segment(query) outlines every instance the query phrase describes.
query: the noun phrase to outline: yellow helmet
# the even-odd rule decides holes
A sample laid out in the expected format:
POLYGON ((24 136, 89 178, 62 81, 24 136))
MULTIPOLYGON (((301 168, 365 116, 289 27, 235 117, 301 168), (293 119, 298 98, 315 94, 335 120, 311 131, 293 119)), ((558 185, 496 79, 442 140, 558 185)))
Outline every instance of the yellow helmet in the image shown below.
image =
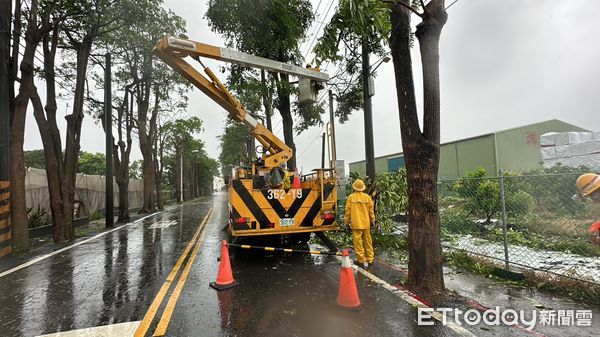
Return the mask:
POLYGON ((592 173, 587 173, 582 175, 577 179, 576 184, 582 196, 587 196, 591 194, 600 188, 600 175, 592 173))
POLYGON ((367 188, 366 187, 364 183, 361 179, 356 179, 354 183, 352 184, 352 188, 357 191, 363 191, 367 188))

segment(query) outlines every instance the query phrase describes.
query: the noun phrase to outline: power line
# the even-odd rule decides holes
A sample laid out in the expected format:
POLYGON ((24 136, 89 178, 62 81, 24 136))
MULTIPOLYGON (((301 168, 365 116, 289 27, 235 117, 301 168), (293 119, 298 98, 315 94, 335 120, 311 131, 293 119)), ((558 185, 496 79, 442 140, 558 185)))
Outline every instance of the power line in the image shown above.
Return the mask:
MULTIPOLYGON (((317 36, 320 30, 323 25, 323 22, 321 22, 316 30, 312 40, 309 46, 304 54, 306 54, 308 57, 308 53, 311 51, 312 47, 316 41, 317 36)), ((324 21, 327 17, 335 1, 333 0, 331 0, 330 4, 323 18, 324 21)))
POLYGON ((304 151, 297 156, 297 160, 300 160, 305 153, 309 150, 312 145, 322 134, 325 130, 324 126, 323 128, 319 129, 317 134, 308 145, 304 150, 304 151))
MULTIPOLYGON (((322 0, 320 0, 317 7, 313 13, 313 17, 316 18, 312 21, 314 25, 314 22, 321 23, 322 23, 321 21, 317 21, 316 19, 318 17, 317 14, 322 2, 322 0)), ((316 34, 319 32, 317 30, 313 30, 311 29, 313 28, 313 26, 312 24, 310 28, 309 27, 309 32, 312 30, 312 32, 313 33, 307 35, 309 36, 307 40, 311 38, 316 34)), ((306 57, 305 59, 303 55, 304 60, 306 60, 306 57)), ((302 49, 304 48, 300 48, 298 49, 302 49)))
POLYGON ((316 14, 318 11, 322 2, 322 0, 319 0, 318 4, 314 12, 313 11, 313 16, 317 17, 316 16, 316 14))
POLYGON ((456 3, 459 1, 457 0, 454 1, 454 2, 449 5, 445 8, 447 10, 456 3))

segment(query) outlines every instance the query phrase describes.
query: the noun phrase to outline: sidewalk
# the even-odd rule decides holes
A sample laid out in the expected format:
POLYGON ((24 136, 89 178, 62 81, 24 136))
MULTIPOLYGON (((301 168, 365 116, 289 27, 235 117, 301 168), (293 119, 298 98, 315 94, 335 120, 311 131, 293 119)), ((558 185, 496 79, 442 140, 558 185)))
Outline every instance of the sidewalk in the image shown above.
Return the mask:
MULTIPOLYGON (((534 329, 528 331, 524 325, 511 327, 495 326, 490 327, 480 323, 474 326, 464 326, 476 335, 494 335, 508 333, 512 335, 535 336, 591 336, 597 334, 600 320, 600 306, 592 306, 575 302, 569 299, 553 296, 547 293, 539 292, 533 288, 513 285, 454 268, 444 267, 445 285, 448 290, 456 295, 440 303, 435 303, 433 307, 456 308, 464 311, 472 309, 481 312, 498 307, 500 311, 508 309, 523 310, 528 320, 535 311, 539 317, 541 311, 552 311, 557 315, 559 310, 578 312, 584 310, 592 313, 591 326, 570 326, 560 325, 559 316, 555 316, 554 324, 541 324, 538 319, 534 329)), ((400 283, 407 277, 407 268, 396 260, 388 257, 376 258, 376 264, 368 271, 403 289, 400 283)), ((453 315, 449 314, 449 321, 453 315)))

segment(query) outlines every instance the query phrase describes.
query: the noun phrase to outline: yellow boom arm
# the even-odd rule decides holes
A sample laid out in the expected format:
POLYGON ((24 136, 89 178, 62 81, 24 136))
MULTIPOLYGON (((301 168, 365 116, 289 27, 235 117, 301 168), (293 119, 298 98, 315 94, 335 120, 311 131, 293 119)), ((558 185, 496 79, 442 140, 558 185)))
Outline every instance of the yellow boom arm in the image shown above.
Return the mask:
POLYGON ((242 105, 228 90, 209 68, 203 66, 208 79, 190 65, 185 59, 188 56, 199 61, 199 57, 206 57, 253 67, 258 67, 272 71, 285 73, 305 78, 309 78, 319 81, 327 81, 328 75, 320 72, 254 56, 189 40, 168 36, 164 36, 157 44, 152 52, 184 77, 227 111, 233 119, 243 123, 250 128, 253 135, 268 153, 263 155, 265 167, 272 168, 278 167, 289 160, 292 156, 292 149, 249 114, 242 105))

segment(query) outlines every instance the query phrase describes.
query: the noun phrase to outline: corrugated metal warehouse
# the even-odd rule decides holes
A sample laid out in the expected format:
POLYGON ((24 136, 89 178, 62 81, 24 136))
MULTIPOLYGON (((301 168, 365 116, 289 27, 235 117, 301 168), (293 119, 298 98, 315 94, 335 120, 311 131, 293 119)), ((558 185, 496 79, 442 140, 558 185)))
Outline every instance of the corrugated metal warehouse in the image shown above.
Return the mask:
MULTIPOLYGON (((558 120, 551 120, 487 134, 461 140, 441 144, 440 151, 440 164, 439 175, 440 179, 461 177, 466 172, 482 167, 493 176, 500 167, 505 170, 524 171, 543 167, 540 149, 540 135, 550 132, 585 132, 589 130, 558 120)), ((397 170, 404 166, 404 158, 401 152, 375 158, 376 172, 389 172, 397 170)), ((348 164, 350 172, 358 172, 364 176, 366 169, 365 160, 348 164)))

